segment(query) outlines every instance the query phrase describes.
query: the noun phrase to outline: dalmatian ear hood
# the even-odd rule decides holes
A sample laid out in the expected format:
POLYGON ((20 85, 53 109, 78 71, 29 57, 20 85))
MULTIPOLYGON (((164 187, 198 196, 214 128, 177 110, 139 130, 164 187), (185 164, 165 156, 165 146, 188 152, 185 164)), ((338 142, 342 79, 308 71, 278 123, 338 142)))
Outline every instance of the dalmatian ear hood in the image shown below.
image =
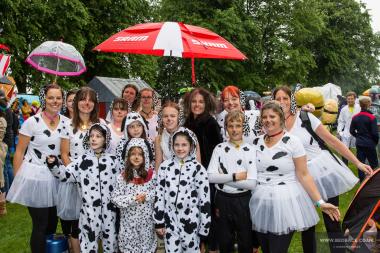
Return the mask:
POLYGON ((124 129, 124 135, 127 140, 128 138, 128 126, 133 123, 133 122, 138 121, 143 125, 144 130, 147 136, 148 134, 148 130, 145 122, 143 118, 139 113, 135 112, 130 112, 129 114, 128 112, 126 119, 124 129))
POLYGON ((105 147, 106 146, 105 150, 109 150, 110 145, 111 141, 111 133, 109 128, 105 124, 101 123, 95 123, 89 128, 85 135, 83 139, 83 145, 84 149, 89 150, 90 148, 90 133, 92 129, 96 126, 100 126, 102 130, 102 133, 105 138, 106 143, 105 147))
POLYGON ((145 169, 148 170, 150 166, 150 160, 151 162, 153 158, 153 154, 149 144, 148 141, 142 138, 131 138, 126 144, 124 149, 122 153, 122 157, 124 158, 124 161, 126 161, 129 150, 133 147, 138 147, 142 149, 144 154, 145 165, 145 169))
POLYGON ((183 127, 181 127, 171 135, 169 143, 169 147, 173 156, 174 157, 175 157, 174 146, 174 138, 172 137, 177 136, 175 135, 179 133, 183 133, 188 136, 189 136, 192 141, 191 145, 191 149, 189 155, 191 157, 195 157, 196 155, 196 147, 198 143, 198 141, 196 135, 190 129, 183 127))

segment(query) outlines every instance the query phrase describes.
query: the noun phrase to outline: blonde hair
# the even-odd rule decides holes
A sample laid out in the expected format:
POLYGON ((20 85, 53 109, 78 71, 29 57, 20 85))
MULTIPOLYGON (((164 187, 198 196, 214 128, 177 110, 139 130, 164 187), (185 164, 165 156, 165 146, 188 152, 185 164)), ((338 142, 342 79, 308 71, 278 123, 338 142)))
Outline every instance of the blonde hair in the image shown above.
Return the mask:
POLYGON ((245 117, 245 116, 243 112, 235 110, 228 113, 225 117, 225 127, 227 127, 228 123, 234 121, 241 121, 244 125, 245 117))

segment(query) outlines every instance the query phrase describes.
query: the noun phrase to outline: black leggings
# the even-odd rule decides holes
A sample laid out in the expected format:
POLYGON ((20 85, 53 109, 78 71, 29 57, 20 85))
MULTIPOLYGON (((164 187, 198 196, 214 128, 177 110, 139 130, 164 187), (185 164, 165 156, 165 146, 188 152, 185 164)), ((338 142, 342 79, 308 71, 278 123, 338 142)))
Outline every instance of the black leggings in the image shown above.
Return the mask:
POLYGON ((291 242, 292 237, 294 233, 295 232, 292 232, 288 234, 281 235, 277 235, 270 233, 264 233, 256 232, 257 234, 258 239, 261 246, 261 249, 263 253, 287 253, 291 242))
POLYGON ((79 233, 79 220, 66 220, 60 219, 62 231, 65 236, 70 236, 75 239, 78 239, 79 233))
MULTIPOLYGON (((341 229, 341 225, 340 222, 331 220, 329 216, 323 212, 322 213, 327 233, 329 239, 329 245, 331 252, 338 253, 342 252, 343 253, 345 252, 344 248, 342 244, 343 238, 343 233, 341 229)), ((307 230, 302 232, 302 241, 303 251, 306 252, 315 253, 316 251, 315 225, 307 230)), ((327 202, 339 207, 339 196, 337 196, 327 200, 327 202)))
POLYGON ((56 233, 57 223, 58 221, 56 207, 43 208, 39 208, 27 207, 32 220, 32 232, 30 240, 30 245, 32 253, 44 253, 46 246, 46 236, 52 234, 56 233))

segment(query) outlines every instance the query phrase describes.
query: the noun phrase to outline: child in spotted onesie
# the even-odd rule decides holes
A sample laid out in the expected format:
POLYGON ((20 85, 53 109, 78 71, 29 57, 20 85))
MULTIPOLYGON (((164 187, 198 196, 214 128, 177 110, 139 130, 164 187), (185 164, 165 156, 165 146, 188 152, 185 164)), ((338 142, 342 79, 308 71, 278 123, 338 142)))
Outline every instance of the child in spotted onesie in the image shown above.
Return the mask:
POLYGON ((124 164, 124 157, 122 156, 123 150, 125 150, 128 140, 132 138, 142 138, 148 141, 151 149, 153 152, 153 157, 150 162, 154 167, 154 148, 153 143, 148 137, 148 129, 146 125, 146 123, 144 119, 139 113, 135 112, 131 112, 129 113, 128 113, 126 118, 122 125, 124 125, 124 135, 119 142, 116 148, 116 156, 120 164, 124 164))
POLYGON ((230 111, 225 118, 225 128, 228 132, 229 140, 216 146, 213 152, 208 168, 208 174, 210 183, 215 183, 216 188, 215 201, 215 207, 216 237, 218 241, 220 253, 230 253, 234 251, 234 245, 235 237, 237 240, 239 253, 252 253, 254 248, 257 249, 258 244, 252 231, 252 223, 250 218, 249 203, 251 196, 251 191, 256 187, 257 175, 254 147, 244 141, 243 136, 244 114, 239 111, 230 111))
POLYGON ((181 127, 174 133, 170 139, 170 147, 174 155, 171 159, 164 161, 160 166, 157 177, 157 181, 156 196, 154 210, 154 217, 156 230, 159 235, 164 237, 166 253, 190 253, 199 252, 201 247, 201 241, 205 240, 208 234, 211 220, 210 215, 210 198, 208 177, 206 169, 196 160, 195 156, 197 140, 193 132, 186 128, 181 127))
POLYGON ((139 138, 133 138, 128 141, 125 151, 125 170, 118 176, 114 191, 112 194, 112 202, 121 210, 121 218, 118 243, 120 251, 124 253, 155 253, 157 242, 152 214, 153 210, 155 191, 155 182, 154 169, 150 167, 151 152, 149 144, 146 140, 139 138))
POLYGON ((58 159, 54 156, 47 157, 48 166, 54 176, 64 182, 77 182, 78 190, 82 197, 82 203, 79 220, 79 226, 80 232, 79 236, 81 252, 95 253, 98 252, 98 241, 102 240, 103 252, 108 253, 115 253, 118 251, 117 244, 117 233, 115 225, 116 219, 116 208, 111 201, 111 194, 117 177, 121 171, 120 167, 116 162, 116 157, 105 152, 109 147, 111 135, 110 131, 106 125, 101 123, 97 123, 92 125, 83 140, 83 144, 86 150, 85 154, 72 162, 67 167, 58 164, 58 159))

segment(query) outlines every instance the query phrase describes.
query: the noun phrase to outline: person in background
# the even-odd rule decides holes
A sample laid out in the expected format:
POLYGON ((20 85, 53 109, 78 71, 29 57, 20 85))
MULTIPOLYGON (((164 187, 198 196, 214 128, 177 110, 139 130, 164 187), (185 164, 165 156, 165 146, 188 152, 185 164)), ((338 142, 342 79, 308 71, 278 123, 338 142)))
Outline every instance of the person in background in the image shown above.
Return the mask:
MULTIPOLYGON (((379 136, 377 126, 377 119, 369 109, 371 105, 371 98, 366 96, 361 96, 359 100, 361 111, 353 116, 350 128, 350 134, 356 138, 356 142, 357 156, 358 160, 364 163, 367 159, 372 169, 376 169, 378 166, 378 159, 376 150, 376 146, 379 140, 379 136)), ((362 171, 358 170, 358 174, 361 182, 365 179, 365 175, 362 171)))
POLYGON ((40 108, 40 105, 38 101, 37 100, 33 100, 35 101, 32 101, 31 105, 31 109, 32 111, 31 116, 32 116, 38 113, 40 108))
POLYGON ((5 187, 5 192, 7 193, 12 184, 14 178, 14 174, 11 159, 11 155, 15 148, 15 138, 14 134, 18 132, 18 122, 14 122, 14 114, 11 109, 8 108, 8 100, 3 90, 0 90, 0 112, 6 120, 7 124, 5 135, 3 141, 7 144, 8 148, 7 156, 6 156, 4 169, 5 187))
POLYGON ((72 119, 73 117, 73 104, 76 92, 79 90, 77 89, 73 89, 69 91, 68 91, 66 95, 66 102, 65 100, 66 105, 66 109, 64 114, 67 118, 72 119))
MULTIPOLYGON (((121 94, 121 98, 123 98, 128 104, 128 112, 135 111, 137 111, 139 106, 137 96, 139 91, 137 87, 135 85, 131 84, 127 84, 122 90, 121 94)), ((106 119, 107 122, 111 122, 111 112, 110 110, 107 114, 106 119)))
POLYGON ((112 103, 111 108, 111 121, 107 126, 109 127, 111 134, 111 141, 109 153, 113 154, 114 156, 116 153, 116 149, 122 137, 123 137, 122 124, 123 119, 127 116, 128 110, 128 104, 124 99, 120 98, 115 98, 112 103))
POLYGON ((28 119, 31 116, 32 110, 27 100, 23 100, 21 110, 24 120, 28 119))
POLYGON ((158 115, 155 109, 156 98, 153 90, 149 88, 145 88, 139 91, 139 99, 141 100, 140 105, 140 110, 139 112, 143 117, 147 123, 148 133, 148 138, 150 138, 153 142, 158 134, 158 115))
POLYGON ((0 116, 0 173, 0 189, 4 187, 5 183, 3 171, 5 163, 5 159, 8 147, 7 146, 3 141, 4 136, 7 125, 5 118, 0 116))
MULTIPOLYGON (((340 112, 338 120, 337 132, 341 140, 347 148, 350 148, 355 147, 355 139, 350 133, 350 126, 353 115, 354 115, 360 112, 360 107, 359 105, 355 103, 356 97, 357 97, 355 92, 351 91, 346 94, 347 105, 343 107, 341 111, 340 112)), ((347 165, 348 165, 348 160, 344 157, 342 157, 342 161, 347 165)))

